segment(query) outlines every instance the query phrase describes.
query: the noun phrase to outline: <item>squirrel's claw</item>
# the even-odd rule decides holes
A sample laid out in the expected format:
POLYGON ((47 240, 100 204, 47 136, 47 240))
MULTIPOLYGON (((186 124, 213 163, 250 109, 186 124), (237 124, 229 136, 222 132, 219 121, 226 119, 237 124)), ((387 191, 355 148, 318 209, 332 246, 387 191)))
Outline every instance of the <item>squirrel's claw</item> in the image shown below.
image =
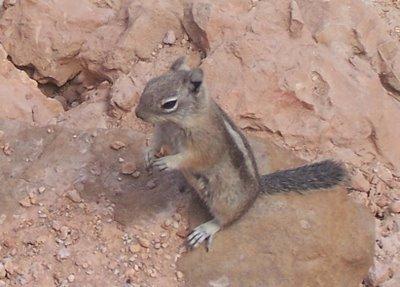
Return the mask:
POLYGON ((204 241, 207 240, 206 249, 208 251, 209 251, 214 234, 220 230, 220 226, 215 219, 212 220, 198 226, 189 234, 187 238, 188 244, 190 248, 195 248, 199 245, 204 241))
POLYGON ((152 166, 160 171, 168 171, 178 169, 180 158, 175 155, 171 156, 167 156, 160 158, 153 159, 152 166))
POLYGON ((145 166, 147 170, 150 169, 155 159, 156 159, 154 151, 152 149, 148 149, 145 153, 145 166))
POLYGON ((156 159, 152 162, 152 166, 158 170, 160 171, 171 170, 173 169, 169 160, 165 157, 157 159, 156 159))

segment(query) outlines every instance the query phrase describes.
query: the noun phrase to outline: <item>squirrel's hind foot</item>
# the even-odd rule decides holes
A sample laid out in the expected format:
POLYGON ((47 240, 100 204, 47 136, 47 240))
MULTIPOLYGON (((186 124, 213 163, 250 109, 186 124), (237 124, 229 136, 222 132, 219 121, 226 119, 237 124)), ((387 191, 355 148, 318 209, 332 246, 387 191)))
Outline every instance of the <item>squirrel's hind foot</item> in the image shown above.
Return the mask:
POLYGON ((221 228, 216 219, 214 219, 202 224, 197 227, 189 234, 187 238, 188 244, 190 248, 195 248, 205 240, 207 241, 206 244, 206 249, 208 252, 211 246, 211 243, 216 232, 218 232, 221 228))

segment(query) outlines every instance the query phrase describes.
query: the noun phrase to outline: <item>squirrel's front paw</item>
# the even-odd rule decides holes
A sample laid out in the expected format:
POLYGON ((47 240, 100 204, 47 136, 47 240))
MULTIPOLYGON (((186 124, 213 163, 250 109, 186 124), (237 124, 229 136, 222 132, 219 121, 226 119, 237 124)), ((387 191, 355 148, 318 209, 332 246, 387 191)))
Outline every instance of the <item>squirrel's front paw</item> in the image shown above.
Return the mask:
POLYGON ((168 171, 178 169, 180 161, 180 158, 176 156, 167 156, 153 160, 152 166, 160 171, 168 171))

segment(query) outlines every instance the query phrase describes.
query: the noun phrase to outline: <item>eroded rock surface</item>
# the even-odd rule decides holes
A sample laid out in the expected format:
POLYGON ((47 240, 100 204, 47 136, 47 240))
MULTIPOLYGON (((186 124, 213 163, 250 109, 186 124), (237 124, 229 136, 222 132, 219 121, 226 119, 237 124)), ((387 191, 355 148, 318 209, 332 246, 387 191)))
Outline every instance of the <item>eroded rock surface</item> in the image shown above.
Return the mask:
MULTIPOLYGON (((267 1, 227 0, 163 1, 101 0, 65 1, 39 1, 0 1, 0 41, 5 51, 0 50, 0 117, 48 127, 41 129, 14 122, 3 122, 0 132, 0 162, 3 178, 0 224, 4 233, 12 232, 0 244, 1 264, 8 269, 0 284, 28 285, 34 282, 42 286, 88 283, 94 286, 103 279, 130 285, 173 286, 199 280, 200 274, 215 273, 214 287, 238 280, 233 273, 220 274, 205 267, 191 274, 196 258, 207 260, 201 250, 189 255, 181 265, 185 269, 183 273, 175 268, 175 255, 187 231, 187 204, 169 209, 163 203, 175 195, 169 176, 162 180, 166 187, 146 173, 119 174, 123 164, 140 166, 128 153, 144 147, 149 127, 135 117, 133 112, 138 94, 129 92, 133 88, 139 93, 149 79, 165 71, 177 57, 187 54, 192 65, 204 68, 209 92, 247 133, 259 136, 261 140, 253 143, 260 156, 259 165, 263 171, 298 165, 303 162, 286 155, 288 149, 309 162, 328 157, 343 160, 354 175, 350 196, 368 207, 376 219, 375 263, 363 285, 389 287, 399 285, 400 167, 400 131, 395 124, 400 121, 399 88, 400 70, 398 4, 393 1, 362 1, 358 0, 308 1, 299 0, 267 1), (137 144, 115 151, 108 146, 119 138, 137 144), (74 202, 62 195, 73 187, 78 191, 84 202, 74 202), (83 234, 98 234, 84 243, 77 239, 76 230, 83 234), (52 243, 47 251, 37 251, 45 238, 52 243), (47 234, 37 242, 24 235, 42 233, 47 234), (272 141, 287 149, 282 150, 263 146, 272 141), (76 254, 94 263, 74 262, 76 254), (107 211, 113 203, 118 207, 111 217, 107 211), (73 185, 82 180, 91 182, 84 187, 73 185), (182 215, 182 223, 176 220, 175 211, 182 215), (8 239, 18 238, 15 247, 8 239), (106 236, 98 235, 104 226, 106 236), (100 197, 93 196, 100 190, 104 191, 100 197), (36 264, 28 271, 34 257, 36 264), (143 225, 132 228, 139 220, 143 225), (386 26, 376 11, 387 21, 386 26), (50 225, 53 233, 45 233, 50 225), (125 225, 116 225, 116 218, 125 225), (88 206, 97 209, 93 214, 88 206), (105 265, 109 273, 102 273, 105 265)), ((307 231, 300 228, 293 230, 304 236, 331 234, 334 227, 347 245, 346 232, 352 225, 340 209, 348 207, 351 215, 358 220, 360 215, 347 200, 340 206, 344 191, 330 191, 326 199, 342 213, 337 215, 318 193, 303 198, 292 195, 275 198, 287 207, 278 212, 289 212, 280 222, 310 220, 306 211, 293 213, 296 207, 308 208, 308 201, 316 213, 325 209, 333 212, 320 216, 330 224, 307 231), (334 225, 334 217, 342 219, 342 223, 334 225)), ((337 250, 344 260, 338 271, 353 262, 351 284, 359 279, 368 261, 368 253, 359 245, 359 258, 349 251, 348 258, 335 242, 325 248, 311 239, 309 248, 321 251, 337 250)), ((284 267, 304 282, 312 284, 308 275, 316 272, 310 259, 298 250, 298 258, 291 258, 277 242, 275 253, 286 255, 277 259, 280 267, 291 262, 307 262, 309 274, 294 266, 284 267)), ((272 198, 257 204, 260 212, 249 216, 277 216, 262 207, 275 208, 272 198)), ((265 238, 275 242, 278 235, 294 246, 293 233, 280 229, 265 238)), ((216 241, 216 252, 230 253, 228 235, 221 234, 216 241)), ((317 261, 328 271, 336 259, 314 254, 317 261)), ((237 260, 232 268, 239 273, 248 268, 237 260)), ((201 220, 201 210, 196 208, 190 220, 201 220)), ((262 228, 277 227, 278 223, 266 221, 262 228)), ((242 234, 227 230, 238 242, 242 234)), ((271 278, 280 272, 268 268, 271 278)), ((357 226, 349 234, 360 236, 357 226)), ((217 263, 210 254, 211 266, 217 263)), ((245 221, 239 229, 249 227, 245 221)), ((327 280, 323 275, 314 280, 327 280)))
MULTIPOLYGON (((366 276, 373 260, 375 231, 374 220, 367 210, 355 204, 347 196, 344 188, 313 192, 305 195, 293 194, 283 195, 261 196, 247 214, 234 225, 217 234, 213 242, 212 249, 207 253, 202 246, 198 249, 185 255, 180 262, 179 266, 186 276, 186 286, 328 286, 358 286, 366 276)), ((301 161, 289 153, 270 144, 264 145, 257 139, 251 139, 258 158, 265 152, 270 155, 269 163, 270 171, 301 165, 301 161)), ((194 201, 190 207, 189 221, 192 228, 205 221, 207 217, 203 206, 194 201)), ((262 172, 266 172, 265 168, 261 167, 262 172)))
POLYGON ((11 119, 43 125, 48 124, 64 111, 59 102, 53 99, 48 98, 37 88, 37 83, 28 77, 24 72, 17 69, 7 58, 7 54, 0 44, 0 110, 1 118, 11 119))

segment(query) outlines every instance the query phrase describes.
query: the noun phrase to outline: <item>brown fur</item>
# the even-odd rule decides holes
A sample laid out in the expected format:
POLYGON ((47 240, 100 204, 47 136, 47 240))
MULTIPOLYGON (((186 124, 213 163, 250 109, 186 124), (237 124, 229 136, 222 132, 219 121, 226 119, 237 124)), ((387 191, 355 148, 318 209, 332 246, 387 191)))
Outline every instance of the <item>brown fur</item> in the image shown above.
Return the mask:
POLYGON ((154 150, 162 144, 171 145, 170 149, 174 155, 166 158, 165 168, 172 166, 182 172, 188 182, 197 192, 207 205, 220 226, 224 227, 232 223, 250 208, 262 188, 267 192, 275 192, 291 190, 305 190, 313 188, 329 187, 341 182, 346 172, 341 166, 327 163, 286 171, 264 176, 260 178, 252 150, 245 137, 223 110, 207 95, 202 79, 203 73, 200 69, 189 70, 182 59, 178 59, 173 65, 170 71, 163 75, 149 81, 142 95, 136 111, 137 116, 156 125, 154 150), (163 104, 168 101, 168 110, 163 104))

